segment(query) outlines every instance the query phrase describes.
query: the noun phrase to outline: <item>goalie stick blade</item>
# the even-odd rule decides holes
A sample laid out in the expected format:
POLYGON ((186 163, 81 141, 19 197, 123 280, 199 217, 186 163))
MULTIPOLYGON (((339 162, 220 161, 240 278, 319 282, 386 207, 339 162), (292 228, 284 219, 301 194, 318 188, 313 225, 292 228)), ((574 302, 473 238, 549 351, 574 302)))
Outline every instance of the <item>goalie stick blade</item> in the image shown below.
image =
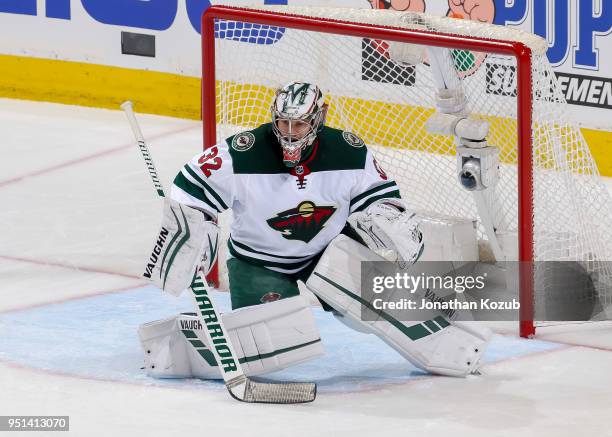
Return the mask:
POLYGON ((314 401, 316 397, 317 384, 307 382, 303 383, 283 382, 275 383, 254 381, 246 377, 244 383, 233 387, 228 386, 228 390, 233 398, 239 401, 253 403, 288 404, 306 403, 314 401))

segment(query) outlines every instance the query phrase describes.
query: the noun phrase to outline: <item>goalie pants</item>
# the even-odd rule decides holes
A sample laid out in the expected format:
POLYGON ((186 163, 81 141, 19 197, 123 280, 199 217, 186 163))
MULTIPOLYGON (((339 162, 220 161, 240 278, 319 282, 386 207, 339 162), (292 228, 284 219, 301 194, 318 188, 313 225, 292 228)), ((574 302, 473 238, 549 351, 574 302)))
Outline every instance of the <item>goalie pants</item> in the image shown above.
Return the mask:
MULTIPOLYGON (((287 298, 299 295, 298 279, 305 283, 314 269, 321 255, 314 258, 312 263, 300 272, 293 274, 286 274, 270 270, 236 258, 230 258, 227 262, 231 303, 233 310, 244 307, 287 298)), ((324 311, 333 311, 332 307, 317 297, 324 311)))
POLYGON ((317 259, 300 272, 293 274, 286 274, 270 270, 264 267, 255 265, 237 258, 230 258, 227 262, 232 309, 236 309, 248 306, 256 305, 300 295, 297 283, 298 280, 305 282, 316 264, 317 259))
MULTIPOLYGON (((299 295, 297 281, 306 282, 322 256, 322 252, 313 258, 311 263, 301 271, 291 274, 280 273, 255 264, 246 260, 235 257, 229 258, 226 263, 228 272, 232 310, 244 307, 255 305, 299 295)), ((364 244, 360 237, 347 224, 341 233, 358 242, 364 244)), ((317 297, 325 311, 334 311, 329 305, 317 297)))

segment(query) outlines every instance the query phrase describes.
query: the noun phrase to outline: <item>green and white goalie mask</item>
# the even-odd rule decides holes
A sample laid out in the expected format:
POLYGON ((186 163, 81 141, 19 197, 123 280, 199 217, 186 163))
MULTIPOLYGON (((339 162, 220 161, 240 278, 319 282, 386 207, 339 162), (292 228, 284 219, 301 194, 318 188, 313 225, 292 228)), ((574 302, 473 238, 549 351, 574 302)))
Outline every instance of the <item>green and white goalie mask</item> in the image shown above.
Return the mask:
POLYGON ((271 110, 273 130, 282 148, 283 154, 283 161, 287 167, 294 167, 309 154, 318 133, 324 124, 327 107, 323 99, 323 95, 318 86, 303 82, 292 82, 277 90, 271 110))

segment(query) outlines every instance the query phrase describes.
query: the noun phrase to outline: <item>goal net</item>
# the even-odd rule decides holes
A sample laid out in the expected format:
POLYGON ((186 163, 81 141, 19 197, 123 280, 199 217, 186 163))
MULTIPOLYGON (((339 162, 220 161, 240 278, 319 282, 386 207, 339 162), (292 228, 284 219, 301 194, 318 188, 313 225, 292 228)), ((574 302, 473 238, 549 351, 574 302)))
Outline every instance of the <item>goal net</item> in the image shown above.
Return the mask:
MULTIPOLYGON (((491 240, 473 194, 458 183, 457 137, 430 132, 426 125, 434 113, 440 112, 444 86, 452 97, 465 97, 461 111, 472 119, 488 122, 487 143, 498 150, 499 170, 495 187, 486 191, 484 202, 506 260, 537 261, 576 261, 591 274, 594 283, 585 299, 596 300, 604 309, 612 303, 610 264, 605 263, 612 258, 612 203, 579 128, 567 116, 565 99, 545 55, 548 44, 540 37, 514 29, 469 21, 385 10, 272 6, 247 9, 213 6, 203 17, 203 106, 205 146, 230 135, 270 121, 270 107, 276 89, 293 80, 313 82, 323 89, 329 108, 326 125, 358 134, 372 149, 377 161, 399 184, 403 198, 415 210, 474 220, 482 248, 491 240)), ((536 309, 522 313, 522 335, 530 335, 545 299, 551 299, 538 275, 547 278, 536 263, 535 275, 521 291, 522 306, 536 309)), ((596 317, 605 317, 605 310, 596 317)))

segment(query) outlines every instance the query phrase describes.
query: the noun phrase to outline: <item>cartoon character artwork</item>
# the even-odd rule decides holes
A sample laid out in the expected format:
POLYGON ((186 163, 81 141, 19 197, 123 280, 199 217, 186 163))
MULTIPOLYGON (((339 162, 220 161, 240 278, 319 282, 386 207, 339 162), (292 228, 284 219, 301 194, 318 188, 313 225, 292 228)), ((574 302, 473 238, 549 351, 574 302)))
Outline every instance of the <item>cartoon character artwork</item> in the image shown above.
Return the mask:
POLYGON ((425 12, 425 4, 424 0, 368 0, 370 4, 373 9, 391 9, 399 11, 404 11, 425 12))
MULTIPOLYGON (((446 16, 457 19, 465 19, 489 23, 493 23, 495 16, 495 5, 494 0, 448 0, 448 9, 446 16)), ((461 78, 469 76, 475 73, 486 59, 486 53, 475 52, 464 50, 453 50, 452 55, 455 62, 455 66, 461 78)), ((424 0, 367 0, 370 5, 373 9, 389 9, 399 11, 426 12, 427 6, 424 0)), ((389 53, 389 44, 384 41, 373 40, 369 40, 369 44, 373 47, 376 52, 391 62, 391 64, 402 64, 393 61, 389 53)), ((379 60, 377 64, 385 64, 385 60, 379 60)), ((426 56, 422 61, 427 64, 428 62, 426 56)), ((379 71, 378 76, 382 76, 379 71)), ((391 65, 386 65, 387 68, 391 65)))
POLYGON ((493 23, 495 16, 495 5, 493 0, 449 0, 449 9, 447 16, 455 18, 467 19, 487 23, 493 23))
MULTIPOLYGON (((383 40, 366 39, 362 42, 362 79, 376 82, 410 86, 414 85, 416 81, 416 74, 415 65, 407 64, 393 60, 390 54, 390 48, 389 43, 383 40)), ((367 0, 372 9, 388 9, 400 11, 425 12, 425 7, 424 0, 367 0)))

